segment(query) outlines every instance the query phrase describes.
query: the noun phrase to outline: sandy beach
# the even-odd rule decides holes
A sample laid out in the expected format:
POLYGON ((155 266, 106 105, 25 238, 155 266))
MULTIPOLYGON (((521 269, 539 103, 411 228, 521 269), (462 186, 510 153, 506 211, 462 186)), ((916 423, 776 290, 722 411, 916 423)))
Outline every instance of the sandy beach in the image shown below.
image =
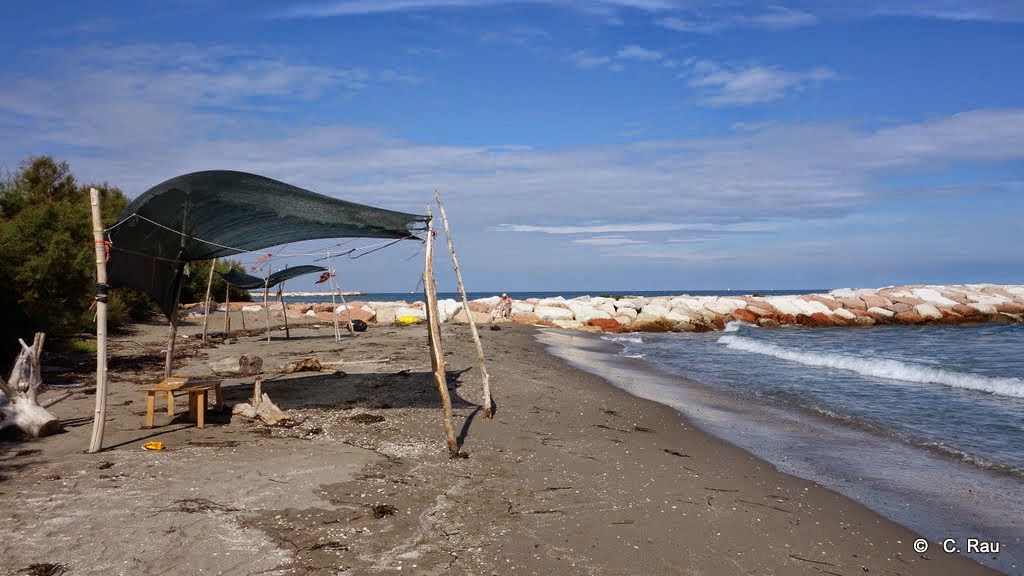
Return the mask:
MULTIPOLYGON (((88 357, 60 379, 87 383, 52 411, 65 422, 65 433, 35 441, 0 444, 0 568, 8 575, 45 564, 69 574, 473 574, 666 575, 801 574, 967 575, 996 573, 962 556, 942 553, 935 544, 924 555, 914 552, 915 533, 832 491, 782 473, 743 450, 696 430, 673 409, 630 395, 549 355, 535 339, 537 328, 512 323, 482 333, 497 411, 493 420, 483 419, 479 376, 467 325, 444 324, 443 337, 457 427, 468 459, 449 459, 443 438, 438 398, 430 379, 425 326, 376 326, 336 344, 332 326, 308 322, 292 327, 291 339, 237 335, 237 342, 204 345, 193 338, 180 340, 175 374, 207 377, 209 360, 254 353, 264 359, 263 389, 280 407, 305 418, 297 427, 270 428, 224 413, 211 413, 204 429, 157 411, 156 428, 144 430, 145 387, 161 380, 166 329, 163 323, 144 324, 112 338, 106 450, 86 455, 94 402, 88 357), (342 373, 276 375, 280 365, 311 356, 342 373), (140 445, 157 439, 166 445, 164 451, 146 451, 140 445)), ((225 381, 225 403, 244 402, 252 393, 253 378, 225 381)), ((180 331, 193 337, 202 327, 192 319, 180 331)))

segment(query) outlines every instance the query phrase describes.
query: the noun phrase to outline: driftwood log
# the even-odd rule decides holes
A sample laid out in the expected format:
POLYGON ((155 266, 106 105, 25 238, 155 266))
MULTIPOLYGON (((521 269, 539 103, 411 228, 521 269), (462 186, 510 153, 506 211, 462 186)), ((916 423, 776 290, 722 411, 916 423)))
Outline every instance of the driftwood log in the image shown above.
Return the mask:
POLYGON ((302 419, 281 409, 271 401, 268 395, 262 392, 261 385, 261 379, 257 375, 254 385, 253 397, 249 403, 235 404, 232 408, 232 413, 247 418, 260 421, 269 426, 287 426, 301 423, 302 419))
POLYGON ((45 338, 45 333, 36 333, 32 346, 19 339, 22 349, 7 381, 0 377, 0 436, 16 431, 34 438, 56 434, 61 428, 60 421, 46 409, 70 396, 72 392, 68 392, 43 402, 39 401, 38 396, 42 382, 40 362, 45 338))

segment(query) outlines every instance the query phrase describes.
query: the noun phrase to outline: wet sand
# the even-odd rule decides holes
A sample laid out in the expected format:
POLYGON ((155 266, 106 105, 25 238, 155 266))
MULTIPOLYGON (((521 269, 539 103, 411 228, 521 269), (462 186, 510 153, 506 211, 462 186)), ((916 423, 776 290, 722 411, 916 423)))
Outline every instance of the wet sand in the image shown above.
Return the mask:
MULTIPOLYGON (((932 549, 923 555, 912 550, 917 535, 843 496, 780 472, 751 454, 693 428, 674 409, 633 396, 544 352, 532 327, 509 324, 482 333, 497 411, 494 420, 485 420, 479 407, 480 383, 467 326, 450 324, 442 327, 454 408, 467 459, 449 459, 443 439, 437 396, 430 379, 425 327, 371 326, 367 332, 335 342, 329 325, 314 330, 307 322, 284 341, 282 332, 269 344, 258 336, 240 336, 235 344, 204 345, 182 340, 175 374, 205 376, 209 360, 246 353, 264 357, 264 391, 280 406, 306 418, 300 426, 272 429, 223 414, 211 414, 205 430, 157 412, 156 429, 142 430, 145 396, 140 389, 161 380, 164 325, 143 325, 113 340, 105 451, 86 455, 95 396, 82 391, 52 409, 68 426, 65 434, 30 442, 0 444, 0 556, 5 573, 42 563, 65 565, 70 574, 554 574, 783 574, 990 574, 994 572, 963 557, 932 549), (311 356, 346 373, 273 376, 280 364, 311 356), (160 453, 140 449, 146 441, 161 440, 168 448, 160 453)), ((250 378, 225 382, 225 402, 246 401, 253 387, 250 378)), ((181 330, 194 335, 201 327, 193 322, 181 330)), ((72 377, 88 382, 88 371, 72 377)))

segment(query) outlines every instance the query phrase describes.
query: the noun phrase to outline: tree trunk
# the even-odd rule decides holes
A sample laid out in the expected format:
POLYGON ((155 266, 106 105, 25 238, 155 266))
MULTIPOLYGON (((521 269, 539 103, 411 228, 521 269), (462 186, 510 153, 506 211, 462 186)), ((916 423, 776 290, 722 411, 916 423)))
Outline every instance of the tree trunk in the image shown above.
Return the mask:
POLYGON ((68 396, 68 395, 40 404, 38 400, 39 387, 42 385, 40 363, 45 334, 37 332, 32 346, 28 346, 23 340, 19 340, 22 350, 7 381, 0 377, 0 434, 15 430, 34 438, 56 434, 61 428, 60 421, 45 408, 68 396))

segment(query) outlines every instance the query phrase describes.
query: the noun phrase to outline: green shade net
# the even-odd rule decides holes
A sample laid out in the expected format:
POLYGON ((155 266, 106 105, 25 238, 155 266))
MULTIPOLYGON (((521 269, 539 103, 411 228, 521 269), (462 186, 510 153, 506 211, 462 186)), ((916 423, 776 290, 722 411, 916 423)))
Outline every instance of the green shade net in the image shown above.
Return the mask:
POLYGON ((248 290, 259 288, 271 288, 284 281, 304 275, 319 272, 326 272, 328 268, 312 265, 303 265, 284 269, 271 274, 265 279, 250 275, 236 269, 230 269, 227 273, 216 272, 228 284, 241 289, 248 290))
POLYGON ((303 240, 350 237, 417 239, 411 231, 425 228, 428 217, 367 206, 329 197, 262 176, 242 172, 217 170, 191 173, 170 179, 146 191, 127 206, 108 235, 112 245, 108 267, 108 284, 115 287, 129 287, 143 290, 155 299, 166 316, 171 316, 187 262, 227 256, 303 240))

